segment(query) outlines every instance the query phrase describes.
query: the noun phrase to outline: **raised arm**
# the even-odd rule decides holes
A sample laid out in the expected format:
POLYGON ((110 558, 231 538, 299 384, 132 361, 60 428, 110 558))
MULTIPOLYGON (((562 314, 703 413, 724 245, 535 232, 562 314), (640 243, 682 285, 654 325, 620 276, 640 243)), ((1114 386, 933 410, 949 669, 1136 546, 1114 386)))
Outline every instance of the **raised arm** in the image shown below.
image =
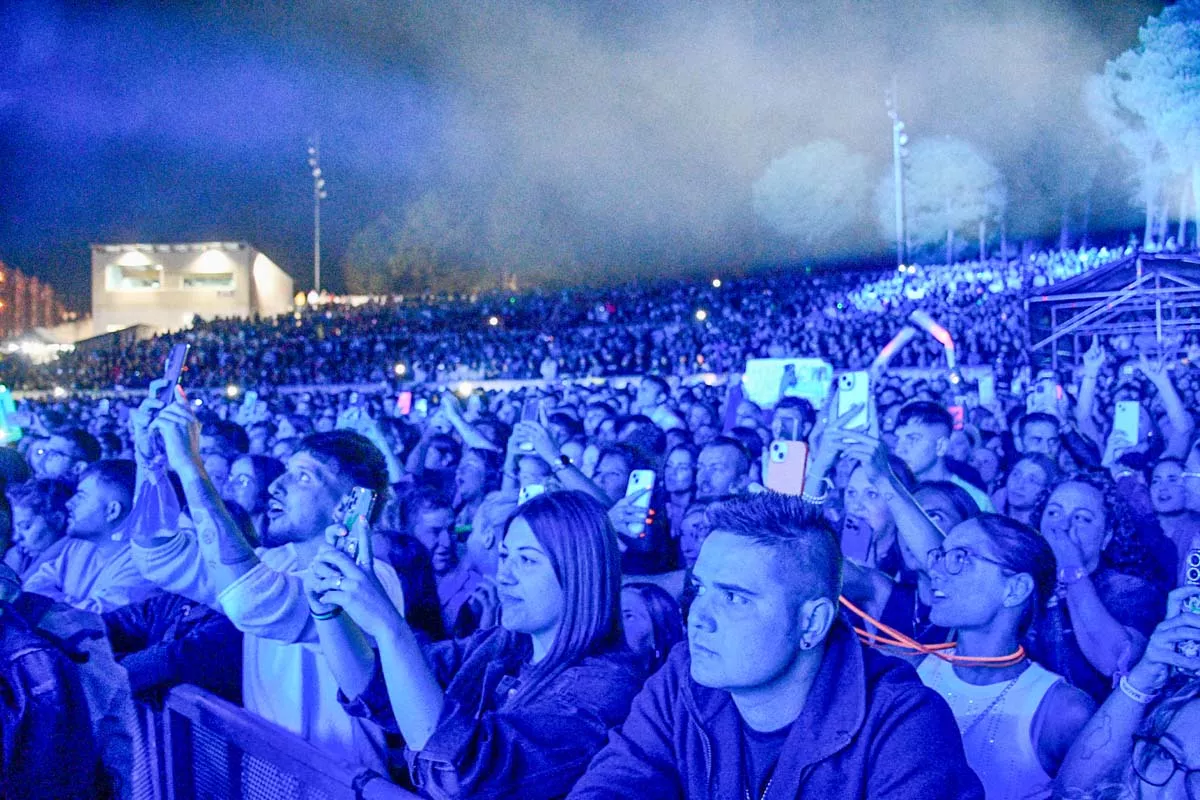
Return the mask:
POLYGON ((1092 345, 1084 355, 1078 401, 1075 411, 1076 428, 1080 434, 1092 440, 1098 446, 1103 446, 1104 436, 1097 426, 1094 417, 1096 390, 1100 372, 1106 359, 1106 353, 1097 336, 1093 338, 1092 345))
POLYGON ((1055 796, 1082 796, 1098 787, 1120 782, 1127 776, 1132 759, 1133 737, 1141 725, 1150 701, 1163 689, 1173 669, 1200 671, 1200 657, 1187 657, 1175 651, 1176 642, 1200 640, 1200 616, 1179 613, 1185 598, 1200 596, 1200 587, 1182 587, 1169 594, 1166 620, 1156 627, 1140 660, 1082 730, 1065 757, 1056 781, 1055 796))
POLYGON ((1191 414, 1186 410, 1166 368, 1166 362, 1160 359, 1152 361, 1144 355, 1139 359, 1138 368, 1153 384, 1157 389, 1170 423, 1171 430, 1162 456, 1183 459, 1187 457, 1195 427, 1195 421, 1191 414))
POLYGON ((582 473, 575 464, 562 464, 561 452, 547 430, 540 424, 529 421, 522 421, 515 424, 512 438, 519 442, 528 442, 536 454, 550 465, 554 475, 565 489, 580 491, 591 496, 607 508, 613 503, 614 498, 610 498, 590 479, 582 473))

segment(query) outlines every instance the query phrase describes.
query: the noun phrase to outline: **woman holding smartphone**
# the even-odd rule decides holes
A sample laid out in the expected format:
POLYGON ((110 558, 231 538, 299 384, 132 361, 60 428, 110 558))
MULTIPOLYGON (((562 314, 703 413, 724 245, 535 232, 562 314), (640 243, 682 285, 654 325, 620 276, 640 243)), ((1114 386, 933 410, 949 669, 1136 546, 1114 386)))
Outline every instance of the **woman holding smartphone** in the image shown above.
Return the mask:
POLYGON ((374 580, 344 553, 327 546, 316 558, 306 583, 323 650, 343 692, 347 712, 372 719, 404 737, 407 772, 414 788, 429 797, 490 796, 545 798, 565 796, 604 742, 608 729, 622 722, 640 685, 638 667, 625 645, 621 623, 619 555, 615 536, 599 503, 578 492, 551 492, 529 500, 510 515, 500 549, 497 579, 502 624, 464 640, 443 642, 423 648, 374 580), (378 645, 373 653, 367 635, 378 645))

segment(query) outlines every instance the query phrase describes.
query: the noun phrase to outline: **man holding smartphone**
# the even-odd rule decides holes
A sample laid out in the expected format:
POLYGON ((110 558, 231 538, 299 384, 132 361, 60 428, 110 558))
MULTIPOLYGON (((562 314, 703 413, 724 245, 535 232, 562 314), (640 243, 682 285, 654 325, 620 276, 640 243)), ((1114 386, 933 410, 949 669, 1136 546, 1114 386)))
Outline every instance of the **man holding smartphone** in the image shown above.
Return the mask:
MULTIPOLYGON (((253 549, 226 509, 217 488, 206 473, 199 447, 199 426, 187 402, 182 397, 164 408, 151 394, 136 417, 144 428, 136 435, 144 441, 152 431, 162 437, 167 465, 179 476, 196 529, 195 537, 176 530, 155 531, 134 524, 134 560, 142 574, 163 588, 223 611, 243 633, 243 701, 246 709, 306 739, 336 758, 382 771, 386 762, 382 732, 347 715, 337 702, 337 685, 322 654, 311 645, 318 640, 301 578, 323 542, 326 529, 337 521, 335 512, 356 485, 386 496, 388 485, 384 458, 364 436, 344 430, 306 436, 284 473, 271 484, 263 548, 253 549)), ((393 603, 403 608, 401 585, 392 567, 377 559, 373 569, 393 603)), ((165 485, 165 466, 138 454, 143 488, 165 485)))

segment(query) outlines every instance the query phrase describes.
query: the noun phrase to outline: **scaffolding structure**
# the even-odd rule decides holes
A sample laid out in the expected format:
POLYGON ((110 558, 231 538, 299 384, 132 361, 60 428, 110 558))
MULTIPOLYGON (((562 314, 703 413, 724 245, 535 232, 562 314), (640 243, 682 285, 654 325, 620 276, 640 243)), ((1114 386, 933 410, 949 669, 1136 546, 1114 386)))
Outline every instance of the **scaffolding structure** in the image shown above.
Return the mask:
POLYGON ((1062 363, 1076 364, 1089 347, 1092 336, 1108 337, 1126 335, 1132 338, 1152 336, 1161 351, 1181 351, 1190 333, 1200 333, 1200 255, 1136 253, 1125 258, 1070 279, 1026 300, 1031 358, 1035 365, 1058 369, 1062 363))

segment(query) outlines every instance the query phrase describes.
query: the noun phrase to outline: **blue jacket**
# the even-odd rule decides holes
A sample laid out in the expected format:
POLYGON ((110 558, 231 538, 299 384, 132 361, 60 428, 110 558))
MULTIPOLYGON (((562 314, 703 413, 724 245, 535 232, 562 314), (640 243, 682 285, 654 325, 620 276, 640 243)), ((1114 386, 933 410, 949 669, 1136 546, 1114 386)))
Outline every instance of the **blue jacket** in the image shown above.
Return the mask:
MULTIPOLYGON (((764 797, 769 798, 905 800, 984 800, 982 785, 967 764, 955 719, 941 697, 921 684, 915 670, 906 663, 862 647, 844 622, 839 621, 829 634, 825 656, 803 711, 791 728, 764 797)), ((703 687, 691 680, 688 646, 685 641, 674 648, 668 660, 635 699, 626 723, 611 736, 570 795, 571 800, 595 800, 599 798, 671 798, 737 800, 744 796, 745 777, 740 756, 741 717, 728 692, 703 687)))
MULTIPOLYGON (((515 704, 508 702, 518 687, 517 677, 531 653, 528 639, 495 627, 462 640, 439 642, 424 650, 446 695, 442 716, 431 738, 422 751, 405 751, 411 781, 425 797, 516 798, 527 800, 564 797, 605 742, 607 731, 624 719, 640 686, 640 675, 632 656, 623 649, 591 655, 559 672, 540 692, 515 704)), ((350 714, 370 718, 391 732, 398 732, 378 662, 373 680, 363 694, 352 702, 340 697, 350 714)))

